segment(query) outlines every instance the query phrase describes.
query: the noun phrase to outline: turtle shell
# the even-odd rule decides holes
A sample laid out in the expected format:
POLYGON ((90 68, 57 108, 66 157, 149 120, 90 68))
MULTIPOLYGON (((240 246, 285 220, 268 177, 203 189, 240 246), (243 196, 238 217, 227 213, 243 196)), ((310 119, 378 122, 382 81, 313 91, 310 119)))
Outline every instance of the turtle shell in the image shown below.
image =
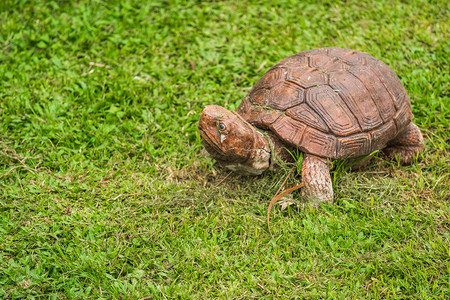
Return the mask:
POLYGON ((405 90, 396 74, 384 63, 366 53, 338 48, 322 48, 299 53, 284 59, 268 70, 254 86, 238 107, 237 112, 246 120, 257 127, 271 130, 284 142, 299 148, 303 152, 334 159, 363 156, 384 147, 407 127, 413 116, 410 101, 405 90))

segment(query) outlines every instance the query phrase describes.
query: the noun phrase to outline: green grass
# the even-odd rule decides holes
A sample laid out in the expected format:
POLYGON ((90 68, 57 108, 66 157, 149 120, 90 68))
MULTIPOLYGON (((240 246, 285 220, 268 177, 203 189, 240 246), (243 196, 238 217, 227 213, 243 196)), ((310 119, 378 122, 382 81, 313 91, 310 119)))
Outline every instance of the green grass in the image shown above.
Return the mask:
POLYGON ((450 208, 450 131, 448 2, 444 1, 345 1, 274 1, 269 5, 263 2, 115 1, 4 1, 0 5, 0 298, 142 298, 267 298, 448 299, 450 295, 450 208), (215 167, 211 159, 202 155, 203 147, 196 127, 200 112, 206 104, 219 104, 233 110, 261 75, 277 61, 296 52, 324 46, 336 46, 369 52, 389 64, 398 74, 409 93, 416 122, 424 133, 427 148, 417 163, 403 168, 377 154, 373 165, 363 172, 333 171, 336 203, 316 212, 293 207, 284 211, 274 208, 271 221, 273 240, 264 221, 268 203, 288 173, 284 171, 253 178, 231 175, 221 182, 228 173, 215 167))

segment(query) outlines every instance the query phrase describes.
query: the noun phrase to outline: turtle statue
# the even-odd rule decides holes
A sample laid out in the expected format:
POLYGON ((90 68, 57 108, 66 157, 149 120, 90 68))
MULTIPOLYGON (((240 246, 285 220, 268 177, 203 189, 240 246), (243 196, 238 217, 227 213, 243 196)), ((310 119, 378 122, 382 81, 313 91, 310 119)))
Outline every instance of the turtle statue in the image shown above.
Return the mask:
POLYGON ((293 151, 303 152, 302 170, 301 174, 304 185, 301 195, 316 208, 320 203, 333 201, 333 192, 329 160, 345 159, 349 161, 362 160, 373 151, 382 150, 390 158, 398 157, 402 164, 410 164, 412 160, 423 148, 423 137, 418 127, 412 122, 413 116, 410 100, 399 78, 386 64, 366 53, 340 48, 321 48, 295 54, 280 61, 266 72, 245 97, 235 112, 216 105, 208 105, 202 111, 199 122, 199 131, 206 149, 217 162, 229 169, 247 175, 258 175, 272 168, 278 160, 291 160, 293 151))

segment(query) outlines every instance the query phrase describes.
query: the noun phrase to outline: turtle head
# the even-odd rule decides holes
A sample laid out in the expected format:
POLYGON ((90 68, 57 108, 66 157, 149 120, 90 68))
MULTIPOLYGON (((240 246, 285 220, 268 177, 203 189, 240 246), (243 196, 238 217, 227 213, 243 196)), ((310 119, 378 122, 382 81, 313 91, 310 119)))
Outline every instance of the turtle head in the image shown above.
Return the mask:
POLYGON ((229 169, 245 175, 256 175, 260 174, 269 168, 270 162, 270 148, 267 139, 250 124, 234 111, 230 111, 220 106, 214 105, 209 105, 204 108, 201 114, 199 122, 199 128, 200 134, 206 149, 217 162, 229 169))

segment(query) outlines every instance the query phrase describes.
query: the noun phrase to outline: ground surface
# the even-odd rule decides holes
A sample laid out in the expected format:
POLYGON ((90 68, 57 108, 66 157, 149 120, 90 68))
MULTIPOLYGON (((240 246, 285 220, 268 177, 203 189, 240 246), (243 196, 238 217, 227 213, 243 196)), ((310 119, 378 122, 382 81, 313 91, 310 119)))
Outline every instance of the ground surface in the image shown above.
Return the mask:
MULTIPOLYGON (((53 298, 226 298, 370 298, 421 299, 450 297, 449 208, 450 139, 448 2, 444 1, 366 1, 323 1, 272 1, 271 5, 248 2, 197 3, 186 1, 25 1, 3 1, 0 8, 0 298, 34 297, 53 298), (268 203, 287 175, 287 171, 254 178, 237 177, 215 167, 210 159, 201 155, 202 146, 196 127, 202 106, 215 103, 234 109, 258 78, 275 62, 298 51, 325 46, 336 46, 369 52, 389 64, 399 75, 411 98, 416 121, 426 138, 426 152, 412 166, 401 167, 376 153, 374 163, 364 172, 349 172, 338 166, 332 174, 337 202, 318 211, 294 208, 282 211, 277 207, 273 210, 270 237, 265 220, 268 203)), ((289 179, 288 185, 301 178, 289 179)))

